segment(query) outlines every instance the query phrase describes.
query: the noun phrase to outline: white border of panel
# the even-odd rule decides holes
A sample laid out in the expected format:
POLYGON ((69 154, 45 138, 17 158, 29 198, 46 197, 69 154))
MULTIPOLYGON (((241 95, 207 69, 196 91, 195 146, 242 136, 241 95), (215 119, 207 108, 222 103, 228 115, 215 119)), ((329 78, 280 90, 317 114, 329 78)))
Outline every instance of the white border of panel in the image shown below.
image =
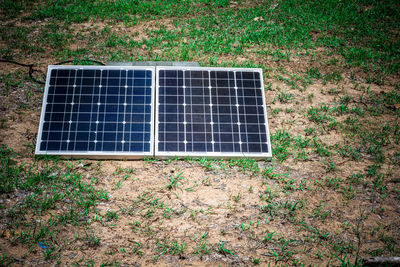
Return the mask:
POLYGON ((45 89, 43 99, 40 119, 35 152, 36 155, 49 155, 60 156, 64 158, 112 159, 137 159, 150 157, 154 157, 154 116, 155 108, 154 110, 155 94, 155 83, 156 67, 138 66, 104 66, 60 65, 49 65, 48 68, 45 89), (49 87, 51 70, 58 69, 95 69, 128 70, 151 70, 152 72, 151 100, 150 137, 150 152, 112 152, 92 151, 82 152, 60 151, 41 151, 40 146, 43 124, 47 102, 47 99, 49 87))
POLYGON ((200 157, 223 158, 234 158, 247 157, 260 159, 272 157, 272 150, 269 131, 267 111, 266 104, 264 83, 263 76, 263 72, 261 68, 238 68, 216 67, 183 67, 164 66, 160 67, 156 67, 156 99, 155 104, 156 108, 155 115, 155 133, 154 137, 155 153, 155 158, 187 157, 200 157), (239 153, 231 152, 227 153, 221 152, 162 152, 158 151, 158 131, 159 103, 159 70, 199 70, 208 71, 206 70, 215 71, 221 70, 224 71, 248 71, 257 72, 260 74, 260 78, 262 93, 265 122, 268 146, 268 153, 239 153))

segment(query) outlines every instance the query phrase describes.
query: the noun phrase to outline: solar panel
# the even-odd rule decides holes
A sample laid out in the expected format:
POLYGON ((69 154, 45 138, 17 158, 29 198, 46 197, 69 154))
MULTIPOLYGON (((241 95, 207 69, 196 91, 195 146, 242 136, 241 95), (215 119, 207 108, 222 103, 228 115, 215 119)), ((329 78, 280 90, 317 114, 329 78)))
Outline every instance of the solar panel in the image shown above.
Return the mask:
POLYGON ((36 150, 36 154, 111 157, 111 156, 132 158, 154 155, 153 137, 154 133, 153 121, 154 117, 154 89, 155 67, 69 66, 49 66, 43 103, 36 150))
POLYGON ((174 156, 193 156, 240 157, 245 156, 262 158, 271 156, 271 151, 262 75, 262 69, 213 68, 165 67, 157 67, 156 90, 157 99, 155 141, 155 155, 163 157, 174 156))

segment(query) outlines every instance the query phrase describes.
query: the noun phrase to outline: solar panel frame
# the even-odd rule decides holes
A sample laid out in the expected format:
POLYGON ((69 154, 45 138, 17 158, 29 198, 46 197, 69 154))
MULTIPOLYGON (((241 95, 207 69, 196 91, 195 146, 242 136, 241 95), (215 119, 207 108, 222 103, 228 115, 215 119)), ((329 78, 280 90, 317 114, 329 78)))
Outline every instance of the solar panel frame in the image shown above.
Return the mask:
POLYGON ((42 105, 35 152, 36 155, 49 155, 60 156, 66 158, 80 158, 103 159, 137 159, 149 157, 154 157, 154 129, 155 109, 154 105, 155 97, 155 82, 156 68, 151 66, 147 67, 141 66, 85 66, 73 65, 69 66, 61 65, 49 65, 46 79, 44 95, 42 105), (41 137, 42 137, 44 120, 46 113, 46 109, 51 77, 51 71, 57 69, 93 70, 142 70, 151 71, 151 82, 152 80, 151 89, 150 116, 150 150, 141 152, 104 151, 48 151, 40 149, 41 137))
POLYGON ((155 132, 154 136, 155 156, 158 158, 183 157, 199 157, 222 158, 233 158, 246 157, 258 159, 267 158, 272 157, 272 152, 269 129, 264 86, 263 75, 262 69, 258 68, 241 68, 197 67, 183 67, 165 66, 165 67, 156 67, 156 96, 155 107, 156 105, 155 114, 155 132), (240 72, 240 71, 247 72, 258 72, 260 76, 260 80, 263 112, 264 116, 268 152, 197 152, 191 152, 169 151, 159 151, 159 130, 160 92, 160 77, 159 73, 163 70, 167 70, 198 71, 229 71, 240 72))

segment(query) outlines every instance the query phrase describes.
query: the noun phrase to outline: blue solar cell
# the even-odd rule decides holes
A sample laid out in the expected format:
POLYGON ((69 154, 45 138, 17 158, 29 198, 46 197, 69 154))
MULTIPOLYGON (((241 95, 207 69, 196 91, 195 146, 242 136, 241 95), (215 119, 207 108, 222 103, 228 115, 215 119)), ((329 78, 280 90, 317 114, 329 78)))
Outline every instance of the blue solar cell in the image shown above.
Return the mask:
POLYGON ((239 156, 245 153, 254 153, 271 154, 268 142, 268 131, 265 119, 266 113, 261 83, 262 78, 259 71, 221 70, 212 69, 208 70, 192 69, 163 69, 158 71, 158 106, 157 151, 163 155, 173 152, 182 153, 178 155, 195 153, 199 152, 219 155, 223 156, 226 153, 235 153, 239 156))
POLYGON ((76 67, 54 66, 49 69, 48 85, 46 86, 47 96, 44 103, 42 126, 39 133, 37 153, 53 153, 66 154, 90 151, 94 152, 133 153, 145 154, 151 151, 152 98, 154 70, 139 70, 131 68, 85 67, 81 69, 76 67))

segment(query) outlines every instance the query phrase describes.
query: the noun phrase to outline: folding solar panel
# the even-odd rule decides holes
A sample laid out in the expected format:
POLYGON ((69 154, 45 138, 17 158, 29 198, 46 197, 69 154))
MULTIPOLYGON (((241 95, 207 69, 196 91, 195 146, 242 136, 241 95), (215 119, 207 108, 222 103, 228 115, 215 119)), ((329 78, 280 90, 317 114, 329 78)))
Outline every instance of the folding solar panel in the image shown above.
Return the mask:
POLYGON ((262 69, 215 68, 157 67, 156 84, 156 104, 155 155, 160 157, 181 156, 249 157, 262 158, 271 156, 271 148, 269 135, 262 75, 262 69))
POLYGON ((70 66, 49 66, 48 71, 37 141, 36 154, 41 154, 92 157, 103 157, 134 158, 154 155, 153 143, 154 137, 153 121, 154 117, 154 93, 155 67, 70 66))

